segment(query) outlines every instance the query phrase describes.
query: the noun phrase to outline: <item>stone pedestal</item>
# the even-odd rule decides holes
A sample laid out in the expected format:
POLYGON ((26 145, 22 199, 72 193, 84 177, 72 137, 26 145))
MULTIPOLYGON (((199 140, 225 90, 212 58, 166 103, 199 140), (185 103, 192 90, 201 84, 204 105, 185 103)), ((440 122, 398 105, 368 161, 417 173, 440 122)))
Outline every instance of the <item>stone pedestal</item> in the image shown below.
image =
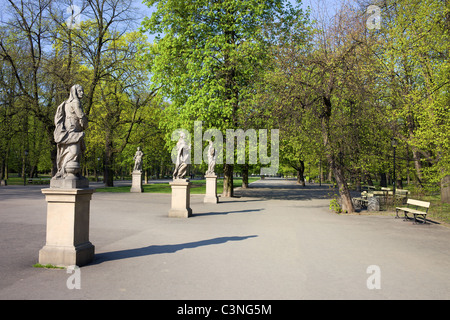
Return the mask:
POLYGON ((369 197, 368 199, 368 203, 367 210, 370 211, 380 211, 380 201, 378 197, 369 197))
POLYGON ((142 172, 140 171, 133 171, 132 174, 132 185, 130 191, 131 192, 139 193, 143 192, 142 181, 142 172))
POLYGON ((217 188, 217 176, 215 175, 207 175, 205 176, 206 184, 206 193, 204 199, 204 203, 218 203, 217 188))
POLYGON ((90 263, 94 258, 94 246, 89 240, 90 202, 94 189, 89 188, 79 189, 75 188, 71 189, 51 188, 41 190, 46 197, 47 205, 47 225, 46 244, 39 252, 39 263, 43 265, 49 264, 57 266, 67 266, 74 265, 81 266, 90 263))
POLYGON ((50 181, 50 188, 64 189, 83 188, 89 188, 89 181, 88 179, 84 177, 80 177, 80 178, 73 179, 69 178, 52 178, 50 181))
POLYGON ((191 182, 187 179, 175 179, 170 183, 172 190, 171 208, 169 211, 169 217, 174 217, 187 218, 192 216, 192 210, 190 207, 190 192, 191 182))

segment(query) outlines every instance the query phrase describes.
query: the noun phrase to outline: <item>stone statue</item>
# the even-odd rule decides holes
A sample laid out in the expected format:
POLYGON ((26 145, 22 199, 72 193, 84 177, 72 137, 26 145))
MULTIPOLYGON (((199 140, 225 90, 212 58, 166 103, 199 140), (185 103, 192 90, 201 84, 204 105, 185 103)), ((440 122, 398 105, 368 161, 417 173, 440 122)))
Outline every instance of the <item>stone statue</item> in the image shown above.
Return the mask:
POLYGON ((217 156, 217 153, 215 149, 211 140, 209 140, 208 159, 208 169, 205 174, 208 175, 215 175, 214 169, 215 169, 216 160, 217 156))
POLYGON ((80 155, 85 151, 84 136, 84 131, 88 126, 88 121, 82 109, 80 101, 84 95, 83 88, 79 85, 73 85, 70 90, 70 94, 69 98, 58 106, 55 116, 55 122, 54 139, 57 145, 57 172, 53 179, 63 178, 61 179, 80 179, 80 155))
POLYGON ((179 139, 177 143, 177 155, 176 160, 175 169, 173 173, 173 179, 184 179, 184 178, 186 174, 188 165, 186 162, 188 160, 189 156, 190 145, 187 144, 185 140, 185 134, 181 133, 179 139))
POLYGON ((137 147, 137 150, 133 159, 134 159, 135 162, 133 171, 142 171, 142 158, 144 154, 143 153, 140 149, 140 147, 137 147))

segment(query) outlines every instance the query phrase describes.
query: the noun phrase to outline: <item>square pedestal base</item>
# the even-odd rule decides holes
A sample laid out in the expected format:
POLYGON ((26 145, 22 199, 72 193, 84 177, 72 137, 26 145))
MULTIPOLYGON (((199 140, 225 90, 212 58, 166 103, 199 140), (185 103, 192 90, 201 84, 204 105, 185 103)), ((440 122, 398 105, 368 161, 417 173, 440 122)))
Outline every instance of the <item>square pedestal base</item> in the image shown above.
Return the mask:
POLYGON ((132 185, 130 191, 130 192, 135 193, 141 193, 143 192, 142 181, 142 173, 139 171, 133 171, 132 176, 132 185))
POLYGON ((187 218, 192 216, 192 210, 190 207, 190 192, 191 182, 187 179, 176 179, 170 183, 172 190, 171 209, 169 211, 169 217, 183 218, 187 218))
POLYGON ((57 266, 69 266, 73 265, 82 266, 94 260, 94 247, 89 239, 90 202, 94 189, 89 188, 85 189, 69 189, 50 188, 41 190, 45 194, 47 203, 47 223, 46 244, 39 252, 39 263, 44 265, 49 264, 57 266))
POLYGON ((76 246, 72 246, 68 247, 64 246, 59 246, 45 245, 39 252, 39 263, 43 265, 65 266, 65 267, 73 265, 80 266, 86 265, 94 260, 95 247, 89 242, 83 244, 76 246))
POLYGON ((205 176, 206 184, 206 193, 204 199, 204 203, 218 203, 217 188, 217 176, 215 175, 207 175, 205 176))

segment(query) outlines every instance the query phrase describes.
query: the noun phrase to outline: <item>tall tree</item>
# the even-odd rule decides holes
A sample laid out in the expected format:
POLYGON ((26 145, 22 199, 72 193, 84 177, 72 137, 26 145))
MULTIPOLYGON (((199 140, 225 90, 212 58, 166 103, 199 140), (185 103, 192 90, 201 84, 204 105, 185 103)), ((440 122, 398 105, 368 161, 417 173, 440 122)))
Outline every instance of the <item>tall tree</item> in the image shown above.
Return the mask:
POLYGON ((136 18, 131 6, 133 0, 86 0, 80 11, 84 18, 75 25, 67 22, 71 19, 64 15, 74 2, 70 0, 8 0, 4 9, 8 13, 0 28, 0 58, 9 65, 15 78, 17 94, 30 115, 43 124, 43 129, 47 136, 52 164, 52 174, 56 173, 56 146, 53 135, 54 127, 54 115, 56 108, 67 96, 69 88, 76 83, 82 82, 87 96, 83 104, 88 115, 91 111, 98 83, 106 78, 111 79, 111 75, 120 64, 117 57, 123 58, 124 55, 112 55, 107 51, 115 49, 108 44, 121 38, 136 18))
POLYGON ((449 41, 448 16, 449 1, 427 0, 423 1, 415 0, 399 0, 392 2, 387 2, 382 6, 383 20, 379 34, 380 41, 376 53, 379 58, 379 64, 383 66, 379 84, 384 91, 387 119, 392 125, 393 134, 412 151, 412 158, 418 185, 425 187, 435 186, 446 175, 450 174, 450 160, 448 156, 450 148, 448 131, 450 127, 449 107, 448 106, 450 82, 449 78, 450 63, 448 45, 449 41))
MULTIPOLYGON (((157 6, 157 11, 143 23, 143 30, 156 34, 156 41, 150 53, 153 63, 151 70, 153 85, 162 86, 162 91, 171 103, 166 110, 167 120, 166 127, 169 137, 174 129, 182 127, 192 132, 193 120, 204 121, 203 128, 217 128, 223 132, 227 129, 244 128, 240 115, 243 103, 252 97, 253 92, 251 84, 255 75, 262 68, 269 57, 268 47, 270 43, 264 33, 264 27, 273 21, 274 17, 292 13, 283 8, 287 1, 279 0, 254 1, 224 0, 219 1, 205 0, 195 1, 151 0, 145 2, 150 6, 157 6)), ((233 164, 224 164, 224 187, 223 196, 233 196, 233 164)))
MULTIPOLYGON (((348 166, 353 155, 355 146, 363 143, 355 132, 362 132, 360 128, 372 128, 376 124, 365 121, 374 105, 366 102, 373 95, 372 89, 374 80, 367 66, 371 66, 371 47, 372 37, 364 31, 365 25, 360 17, 352 8, 343 7, 335 16, 332 24, 316 24, 308 46, 301 46, 294 42, 285 41, 276 54, 277 69, 267 77, 270 90, 268 94, 274 96, 274 111, 276 115, 302 124, 299 128, 312 128, 307 132, 320 137, 321 145, 317 157, 323 152, 339 188, 341 206, 344 211, 353 213, 354 209, 347 183, 350 170, 348 166)), ((299 137, 305 139, 308 133, 302 132, 299 137)))
POLYGON ((147 69, 140 63, 139 58, 142 52, 148 45, 143 35, 138 32, 131 32, 108 44, 108 53, 103 59, 105 64, 115 63, 114 68, 100 82, 95 96, 90 120, 92 124, 91 133, 94 146, 100 143, 104 152, 103 156, 104 180, 105 186, 113 186, 114 166, 115 157, 123 151, 129 142, 132 133, 136 126, 142 122, 141 112, 143 108, 151 108, 151 101, 156 95, 157 89, 150 91, 146 90, 149 85, 147 69))

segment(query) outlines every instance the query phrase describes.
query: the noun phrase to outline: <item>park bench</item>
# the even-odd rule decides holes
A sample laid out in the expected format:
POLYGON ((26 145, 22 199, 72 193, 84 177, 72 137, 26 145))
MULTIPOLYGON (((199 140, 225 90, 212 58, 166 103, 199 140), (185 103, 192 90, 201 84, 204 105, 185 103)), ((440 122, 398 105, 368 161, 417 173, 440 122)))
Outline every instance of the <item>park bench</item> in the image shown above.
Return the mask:
POLYGON ((355 208, 356 209, 360 209, 363 207, 367 207, 368 202, 367 195, 367 191, 363 191, 360 197, 352 197, 352 201, 355 208))
POLYGON ((401 204, 406 204, 406 202, 408 198, 409 190, 403 189, 397 189, 395 193, 395 200, 399 200, 403 203, 401 204))
POLYGON ((382 191, 375 191, 372 189, 370 190, 361 192, 361 196, 359 197, 354 197, 353 196, 352 201, 356 209, 360 209, 364 207, 371 211, 378 211, 380 208, 380 198, 384 197, 386 192, 382 191))
POLYGON ((28 178, 27 181, 28 184, 36 184, 40 185, 44 184, 48 184, 50 183, 50 179, 48 178, 28 178))
POLYGON ((413 199, 408 199, 406 205, 408 206, 404 207, 396 207, 396 218, 399 218, 398 214, 399 210, 404 212, 404 220, 408 219, 408 215, 406 214, 410 213, 413 214, 414 218, 414 223, 417 223, 417 215, 422 216, 423 220, 423 223, 426 223, 426 217, 428 210, 430 206, 430 202, 421 201, 413 199))

